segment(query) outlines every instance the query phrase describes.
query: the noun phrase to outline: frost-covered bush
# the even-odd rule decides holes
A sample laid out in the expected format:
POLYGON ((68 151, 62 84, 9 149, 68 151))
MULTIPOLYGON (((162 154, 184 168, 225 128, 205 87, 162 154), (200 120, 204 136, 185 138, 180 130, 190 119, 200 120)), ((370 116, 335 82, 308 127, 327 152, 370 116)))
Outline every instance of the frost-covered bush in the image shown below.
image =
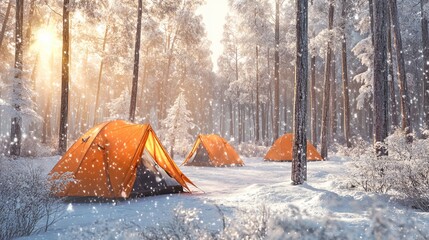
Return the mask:
POLYGON ((360 156, 368 153, 368 149, 372 149, 372 148, 371 144, 367 141, 366 141, 359 136, 358 137, 354 137, 350 140, 352 147, 348 148, 344 145, 339 145, 338 144, 336 153, 340 155, 347 156, 360 156))
POLYGON ((428 211, 429 209, 429 139, 417 139, 411 144, 406 143, 406 139, 402 133, 398 131, 387 138, 386 142, 389 155, 377 158, 372 148, 369 148, 365 151, 358 151, 358 154, 352 156, 352 166, 351 168, 352 184, 361 187, 366 191, 385 193, 391 191, 414 207, 428 211))
POLYGON ((252 209, 239 209, 230 217, 225 217, 220 209, 220 216, 223 222, 223 228, 216 230, 211 230, 206 227, 201 220, 196 209, 185 209, 181 207, 176 210, 173 220, 167 224, 143 230, 140 235, 144 239, 205 239, 209 240, 216 239, 313 239, 355 239, 359 238, 364 239, 424 239, 428 233, 426 229, 409 216, 401 215, 401 219, 392 219, 391 214, 387 214, 387 207, 374 207, 371 211, 370 220, 368 225, 363 224, 359 226, 345 222, 341 219, 326 217, 321 219, 320 216, 315 216, 305 212, 296 207, 291 205, 289 208, 281 211, 273 211, 264 206, 258 206, 252 209))
POLYGON ((26 236, 41 231, 46 231, 48 227, 58 220, 64 210, 59 199, 52 197, 52 189, 60 189, 64 180, 53 181, 49 181, 47 176, 43 174, 41 169, 31 167, 31 164, 24 164, 15 160, 0 160, 1 167, 0 174, 0 239, 10 239, 15 237, 26 236))
POLYGON ((269 147, 263 146, 259 146, 254 144, 248 143, 240 143, 236 148, 237 152, 242 156, 247 157, 264 157, 268 151, 269 149, 269 147))
POLYGON ((220 207, 216 206, 219 211, 219 217, 217 221, 222 223, 214 225, 212 223, 216 219, 207 219, 199 209, 188 209, 179 205, 175 209, 169 222, 158 222, 155 226, 143 227, 134 222, 122 218, 118 221, 104 220, 97 221, 93 224, 86 227, 72 227, 71 231, 64 233, 61 239, 126 239, 131 240, 135 239, 166 240, 213 240, 272 239, 339 239, 343 240, 362 239, 376 240, 381 239, 427 239, 429 232, 422 224, 406 214, 401 214, 395 218, 386 206, 376 206, 369 210, 368 222, 363 224, 353 224, 341 218, 340 219, 327 216, 321 219, 319 215, 313 215, 301 210, 297 207, 291 205, 288 209, 274 211, 264 206, 257 206, 251 209, 239 208, 228 217, 220 207))
POLYGON ((400 164, 387 156, 377 158, 374 152, 374 150, 370 150, 370 152, 360 156, 359 159, 353 158, 352 165, 353 163, 353 169, 351 177, 352 177, 351 182, 352 186, 358 186, 369 192, 386 193, 396 184, 397 180, 395 176, 400 164))
POLYGON ((173 218, 171 221, 159 226, 155 227, 147 228, 140 232, 141 239, 159 240, 170 239, 180 239, 184 240, 201 239, 216 239, 216 234, 209 231, 205 229, 203 225, 201 224, 201 220, 196 209, 186 209, 179 205, 174 211, 173 218))

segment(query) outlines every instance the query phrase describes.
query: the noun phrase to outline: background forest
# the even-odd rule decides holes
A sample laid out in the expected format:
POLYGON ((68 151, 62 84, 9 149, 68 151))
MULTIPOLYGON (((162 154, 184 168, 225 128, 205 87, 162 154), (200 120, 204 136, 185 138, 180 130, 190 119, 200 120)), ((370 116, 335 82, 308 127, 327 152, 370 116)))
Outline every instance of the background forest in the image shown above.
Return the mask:
MULTIPOLYGON (((65 10, 69 10, 69 62, 67 139, 68 145, 95 124, 111 119, 129 119, 132 95, 136 96, 135 121, 152 124, 155 129, 164 133, 162 138, 168 146, 168 126, 164 124, 169 110, 182 92, 189 111, 187 141, 191 142, 198 133, 218 133, 236 144, 249 143, 268 146, 281 134, 292 131, 295 45, 295 5, 293 1, 269 0, 229 1, 230 8, 224 28, 222 43, 224 48, 216 64, 212 62, 210 47, 203 21, 197 10, 205 1, 197 0, 170 1, 166 0, 141 1, 142 9, 141 23, 138 28, 138 3, 134 1, 119 1, 99 0, 95 1, 71 0, 67 6, 62 1, 42 0, 23 1, 23 13, 17 17, 16 4, 22 1, 0 1, 0 68, 1 86, 0 90, 1 108, 0 129, 2 154, 10 153, 12 119, 18 116, 22 119, 22 155, 44 154, 57 151, 60 126, 62 66, 63 16, 65 10), (22 37, 18 36, 22 53, 22 70, 16 67, 16 18, 22 21, 22 37), (136 36, 140 37, 137 76, 135 68, 136 36), (133 79, 137 81, 136 94, 133 94, 133 79)), ((372 0, 339 0, 328 2, 324 0, 314 0, 309 3, 308 26, 310 68, 308 137, 315 144, 320 144, 321 136, 329 136, 324 145, 354 143, 356 138, 371 142, 374 130, 373 111, 373 77, 372 0), (329 47, 332 53, 330 59, 325 58, 329 47), (322 108, 327 112, 327 119, 322 118, 322 108), (329 131, 321 131, 325 125, 329 131)), ((428 106, 424 70, 429 54, 423 50, 427 43, 427 4, 423 1, 391 1, 397 4, 401 45, 397 45, 395 27, 392 23, 387 41, 389 52, 389 128, 392 133, 399 125, 403 130, 407 127, 420 137, 425 129, 428 106), (398 68, 401 58, 406 69, 398 68)))

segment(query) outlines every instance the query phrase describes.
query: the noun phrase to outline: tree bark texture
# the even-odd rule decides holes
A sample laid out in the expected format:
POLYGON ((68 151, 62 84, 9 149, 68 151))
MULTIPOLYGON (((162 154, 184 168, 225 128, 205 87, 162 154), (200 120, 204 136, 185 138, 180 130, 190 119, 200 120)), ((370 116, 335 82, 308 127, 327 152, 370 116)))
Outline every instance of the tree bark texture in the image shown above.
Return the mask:
POLYGON ((274 71, 274 97, 273 120, 273 141, 274 141, 279 137, 280 115, 279 101, 280 101, 279 97, 280 93, 279 78, 279 68, 280 60, 279 55, 280 33, 279 25, 280 11, 280 0, 276 0, 275 19, 275 49, 274 58, 275 62, 274 71))
POLYGON ((392 132, 397 128, 399 127, 399 123, 397 109, 396 94, 394 77, 393 60, 392 39, 390 19, 388 16, 387 20, 388 24, 387 27, 387 31, 388 35, 387 38, 388 58, 389 80, 389 93, 390 110, 391 124, 391 128, 392 132))
POLYGON ((22 98, 23 87, 24 88, 22 79, 23 61, 23 26, 24 4, 24 0, 16 0, 16 9, 15 40, 15 60, 14 69, 15 67, 14 80, 15 81, 13 88, 13 97, 18 99, 14 99, 13 107, 16 112, 11 120, 10 151, 10 156, 20 156, 21 152, 22 128, 22 118, 20 114, 22 105, 21 107, 17 102, 22 98))
POLYGON ((330 118, 330 126, 331 132, 330 137, 332 142, 334 142, 336 137, 337 131, 337 106, 336 77, 336 59, 335 54, 334 52, 332 56, 331 69, 331 76, 330 97, 330 113, 331 111, 330 118))
POLYGON ((422 36, 423 58, 423 87, 424 95, 423 93, 424 101, 424 111, 425 119, 424 117, 425 128, 429 130, 429 41, 428 24, 428 20, 424 12, 424 8, 423 7, 424 3, 427 3, 427 1, 422 0, 420 1, 421 7, 421 20, 422 36))
POLYGON ((405 65, 402 46, 402 40, 400 30, 400 25, 399 21, 397 5, 396 0, 389 0, 390 8, 390 13, 391 23, 393 26, 394 38, 396 53, 397 63, 398 73, 397 71, 398 79, 400 86, 400 92, 402 123, 402 130, 403 130, 407 140, 407 142, 412 142, 412 130, 410 112, 410 98, 408 93, 408 89, 406 76, 405 69, 405 65))
POLYGON ((255 130, 255 139, 258 144, 260 140, 260 133, 259 135, 260 129, 260 124, 259 117, 260 113, 259 109, 260 105, 259 98, 259 46, 256 46, 256 88, 256 101, 255 125, 256 125, 255 130))
POLYGON ((297 0, 296 3, 297 14, 296 27, 296 53, 295 76, 294 108, 294 135, 293 150, 292 173, 291 175, 293 184, 301 184, 307 179, 307 158, 306 154, 307 150, 306 125, 307 113, 307 99, 308 67, 308 37, 307 33, 308 29, 308 20, 307 16, 308 12, 308 4, 307 0, 297 0))
POLYGON ((343 20, 342 31, 342 71, 343 93, 343 108, 344 120, 343 125, 344 131, 343 129, 346 145, 349 149, 351 147, 350 136, 351 132, 350 131, 350 113, 349 92, 348 79, 347 56, 347 45, 346 28, 347 20, 346 0, 342 0, 342 16, 343 20))
POLYGON ((9 0, 9 1, 5 15, 5 16, 0 33, 0 48, 1 50, 3 40, 5 35, 6 29, 7 24, 10 13, 11 8, 13 0, 9 0))
POLYGON ((315 87, 316 81, 316 57, 312 55, 310 64, 311 68, 310 93, 312 95, 310 96, 311 100, 311 140, 314 145, 318 144, 317 143, 317 108, 316 89, 316 85, 315 87))
POLYGON ((373 95, 374 103, 374 143, 377 156, 387 155, 387 149, 383 144, 388 134, 388 76, 387 53, 387 29, 388 6, 386 2, 382 0, 376 0, 374 3, 374 85, 373 87, 374 91, 373 95))
MULTIPOLYGON (((328 154, 329 128, 328 127, 329 119, 329 115, 330 85, 331 66, 332 54, 331 44, 333 43, 331 38, 328 43, 325 61, 324 91, 323 98, 322 118, 321 137, 321 155, 324 160, 327 160, 328 154)), ((330 0, 329 4, 328 25, 328 30, 332 30, 333 26, 334 10, 334 4, 333 0, 330 0)))
POLYGON ((69 15, 70 11, 69 6, 69 0, 64 0, 63 5, 63 35, 62 58, 62 74, 61 97, 60 117, 59 132, 59 136, 58 153, 61 154, 65 153, 67 148, 67 143, 68 121, 68 111, 69 89, 69 58, 70 60, 69 51, 70 47, 69 46, 69 15))
POLYGON ((138 80, 139 67, 140 49, 141 34, 142 14, 142 10, 143 6, 142 4, 142 0, 138 0, 138 10, 137 27, 136 32, 135 47, 134 60, 133 75, 131 93, 131 97, 129 115, 129 119, 131 122, 135 122, 136 102, 137 98, 138 80))

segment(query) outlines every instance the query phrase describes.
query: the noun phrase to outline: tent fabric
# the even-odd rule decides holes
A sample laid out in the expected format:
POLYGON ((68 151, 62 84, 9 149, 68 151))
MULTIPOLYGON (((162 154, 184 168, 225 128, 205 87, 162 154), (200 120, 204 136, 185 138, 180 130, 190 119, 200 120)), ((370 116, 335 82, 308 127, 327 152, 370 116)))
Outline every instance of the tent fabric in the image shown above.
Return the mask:
POLYGON ((231 145, 223 138, 215 134, 205 135, 200 134, 197 138, 191 151, 186 158, 182 164, 186 166, 212 166, 216 167, 229 166, 243 166, 244 164, 240 157, 231 145))
POLYGON ((150 125, 146 124, 134 124, 118 120, 103 123, 92 128, 88 131, 72 145, 50 172, 51 178, 57 178, 65 173, 71 173, 73 178, 57 196, 82 197, 125 198, 129 197, 134 187, 137 176, 142 177, 136 170, 151 171, 155 178, 161 184, 147 183, 154 194, 164 189, 181 187, 189 191, 187 183, 194 185, 179 169, 161 144, 150 125))
MULTIPOLYGON (((269 150, 264 158, 265 161, 293 161, 293 144, 294 134, 288 133, 277 139, 269 150)), ((307 161, 322 161, 323 159, 320 154, 314 146, 307 140, 307 161)))

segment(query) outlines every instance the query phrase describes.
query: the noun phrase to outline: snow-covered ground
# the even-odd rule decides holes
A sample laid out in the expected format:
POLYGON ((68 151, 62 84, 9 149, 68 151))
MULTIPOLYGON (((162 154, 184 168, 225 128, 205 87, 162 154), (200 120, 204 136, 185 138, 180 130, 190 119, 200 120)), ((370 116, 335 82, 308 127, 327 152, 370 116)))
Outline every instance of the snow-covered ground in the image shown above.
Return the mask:
MULTIPOLYGON (((108 203, 64 203, 65 214, 62 219, 49 228, 48 232, 31 236, 23 239, 69 239, 106 238, 113 239, 112 235, 121 238, 120 231, 124 231, 124 227, 133 228, 138 231, 148 226, 154 227, 166 224, 172 221, 175 209, 179 208, 195 210, 198 214, 200 223, 206 228, 215 231, 223 228, 222 214, 230 218, 235 212, 245 209, 270 209, 271 215, 280 214, 294 206, 299 207, 300 212, 317 222, 329 219, 338 222, 340 227, 356 229, 354 235, 357 239, 365 236, 365 232, 370 226, 376 210, 381 214, 394 221, 403 222, 405 218, 412 218, 416 223, 416 227, 427 229, 429 224, 429 213, 420 212, 406 207, 392 200, 389 196, 373 194, 347 188, 349 161, 346 157, 332 156, 329 161, 308 163, 308 180, 304 185, 296 186, 292 185, 290 180, 291 162, 265 162, 260 158, 244 158, 245 166, 241 167, 214 168, 204 167, 181 167, 182 171, 202 190, 194 189, 193 193, 154 196, 122 201, 116 204, 108 203)), ((53 157, 30 161, 35 164, 42 165, 47 173, 60 157, 53 157)))

